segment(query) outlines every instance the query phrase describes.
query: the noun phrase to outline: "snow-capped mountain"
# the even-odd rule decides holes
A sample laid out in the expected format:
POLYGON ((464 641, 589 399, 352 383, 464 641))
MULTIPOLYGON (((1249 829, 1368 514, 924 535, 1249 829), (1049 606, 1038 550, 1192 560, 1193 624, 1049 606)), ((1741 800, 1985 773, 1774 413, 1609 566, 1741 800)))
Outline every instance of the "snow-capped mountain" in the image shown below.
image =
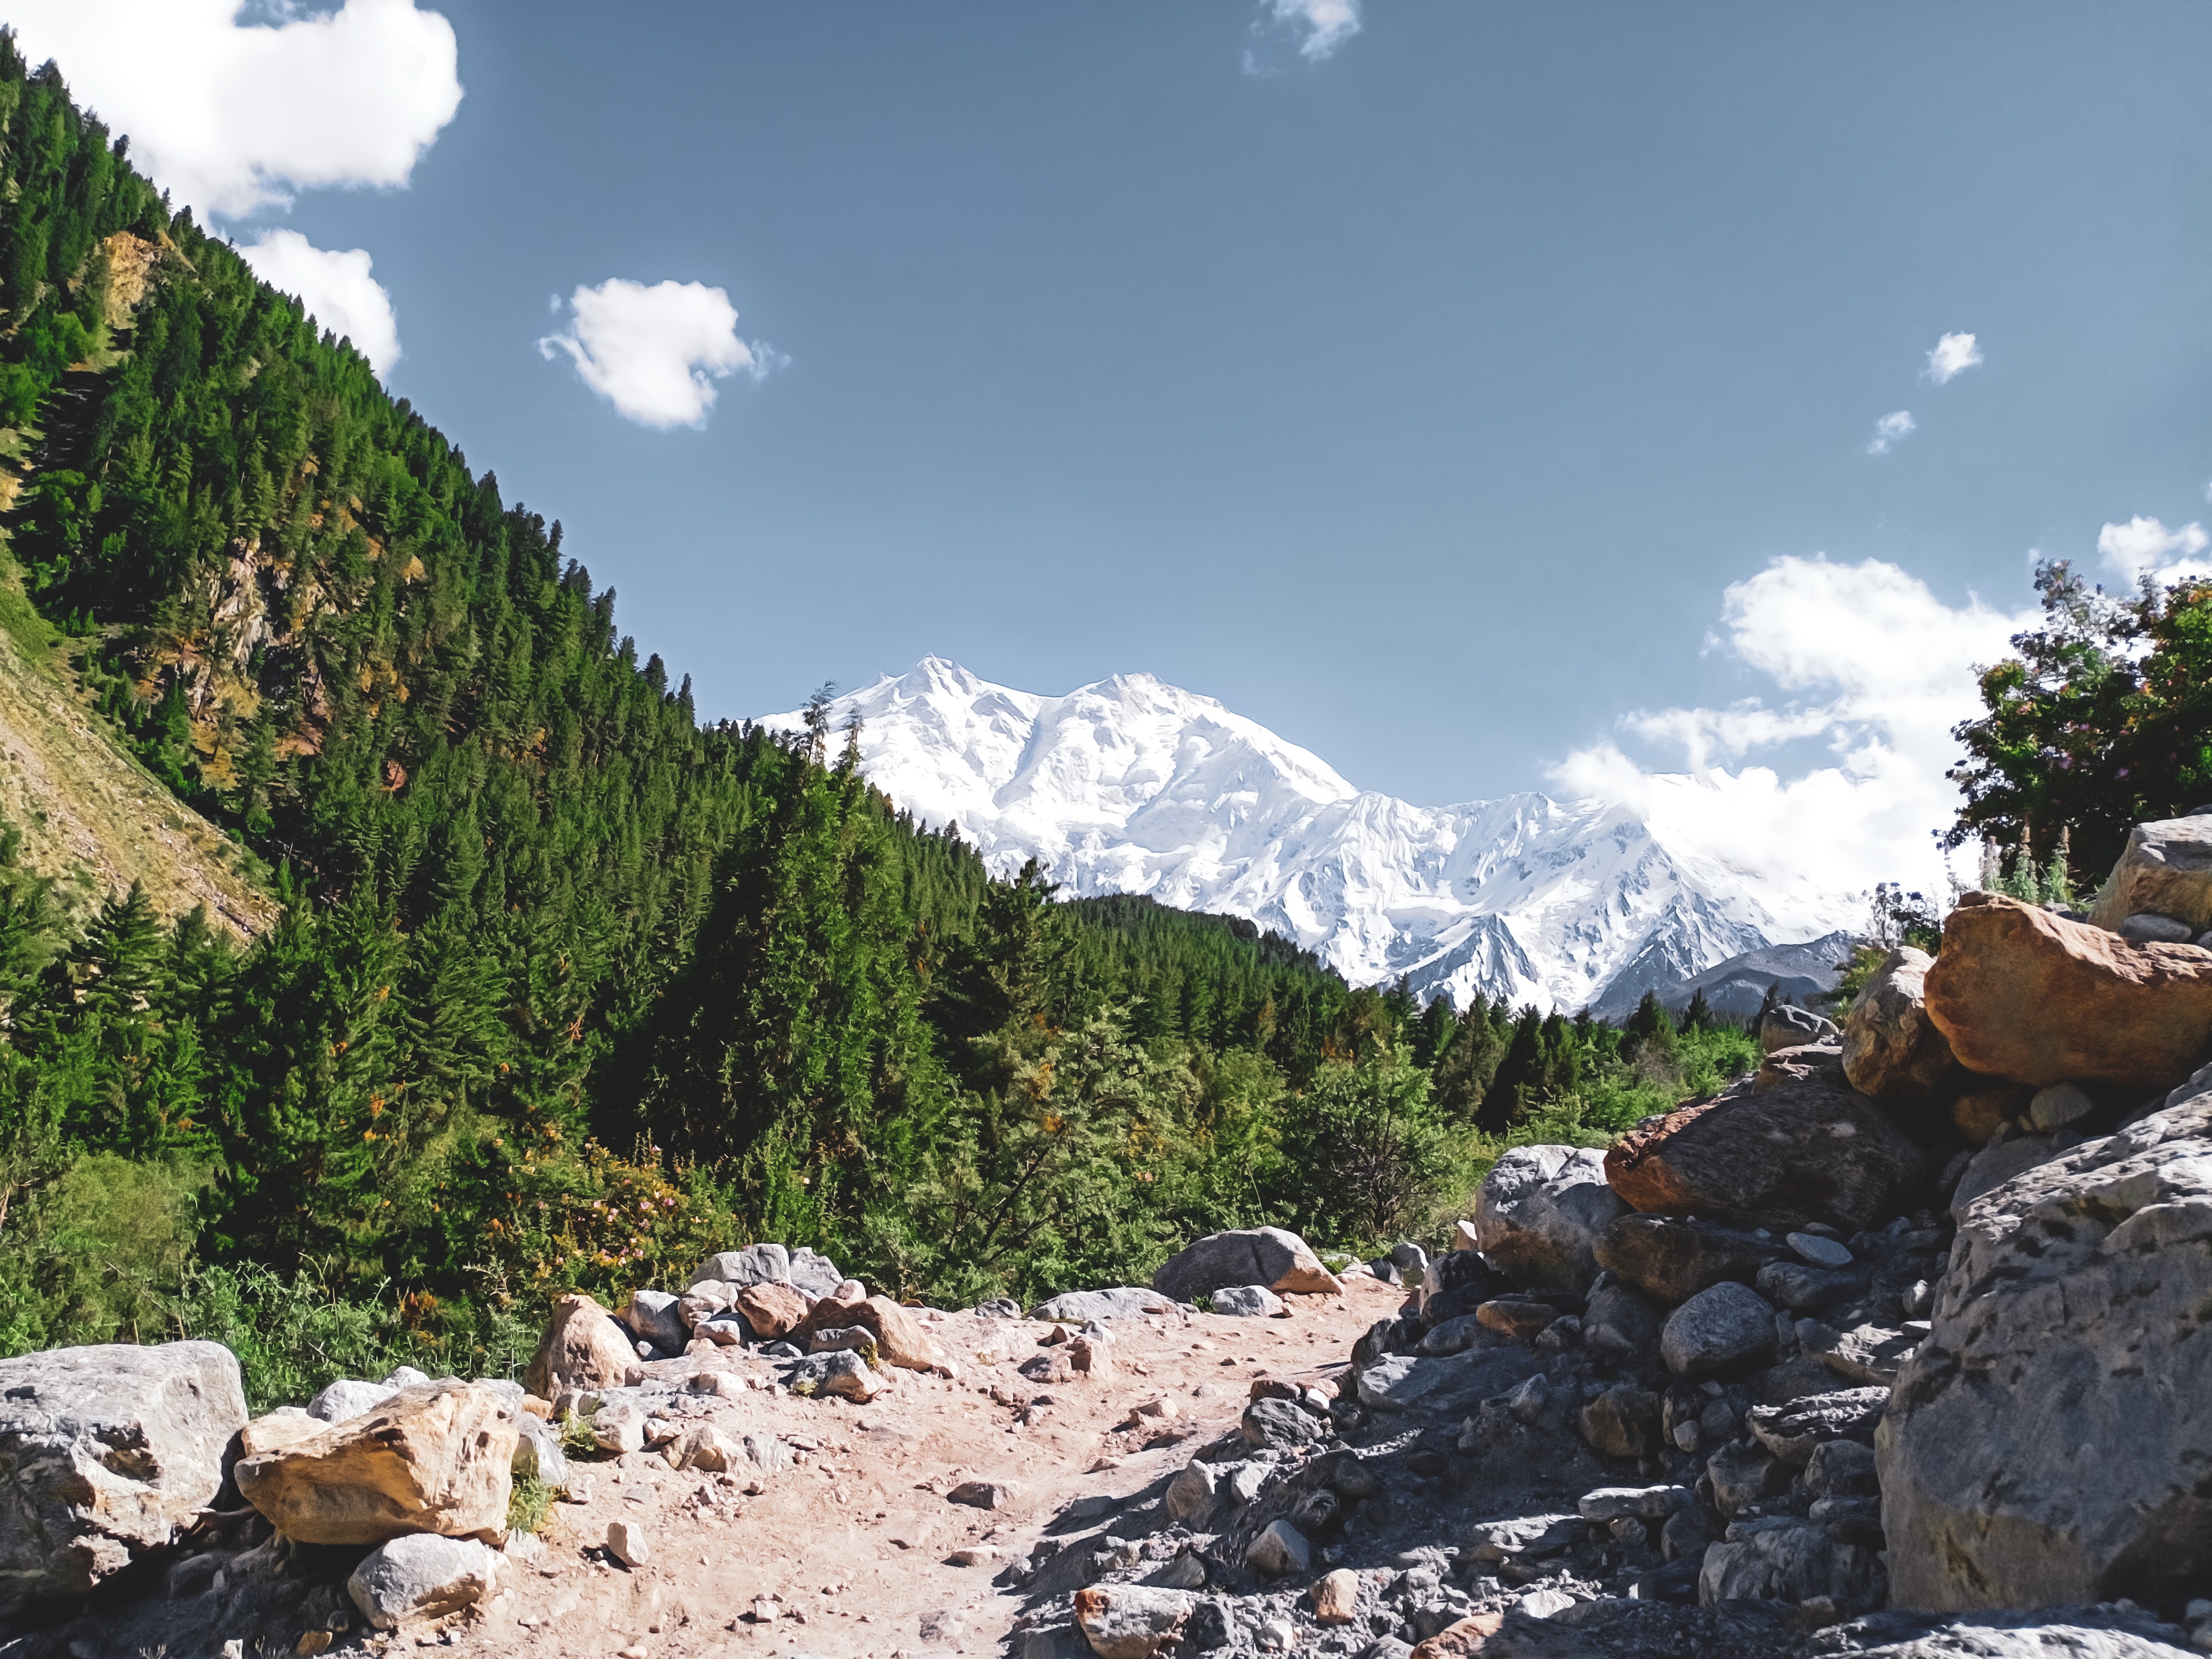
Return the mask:
MULTIPOLYGON (((1463 1007, 1474 993, 1571 1012, 1595 1003, 1624 969, 1656 984, 1782 940, 1809 939, 1857 920, 1856 900, 1787 898, 1757 874, 1661 842, 1631 811, 1595 800, 1559 802, 1534 793, 1431 809, 1356 788, 1318 757, 1209 699, 1142 674, 1119 676, 1054 697, 996 686, 933 657, 836 702, 833 726, 860 715, 862 768, 877 787, 933 828, 952 823, 1000 875, 1036 856, 1070 896, 1133 891, 1182 908, 1239 915, 1313 949, 1355 985, 1408 979, 1419 994, 1445 994, 1463 1007)), ((760 723, 797 730, 796 711, 760 723)))

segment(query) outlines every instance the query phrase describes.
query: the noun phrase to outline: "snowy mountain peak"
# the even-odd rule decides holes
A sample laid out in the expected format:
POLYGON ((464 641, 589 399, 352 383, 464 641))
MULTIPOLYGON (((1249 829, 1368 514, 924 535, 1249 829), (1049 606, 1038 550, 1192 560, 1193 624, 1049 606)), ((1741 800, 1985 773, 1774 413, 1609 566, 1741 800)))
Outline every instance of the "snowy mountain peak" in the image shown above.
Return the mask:
MULTIPOLYGON (((1534 793, 1430 809, 1355 787, 1318 757, 1211 699, 1143 673, 1117 675, 1054 697, 985 682, 959 665, 935 657, 835 701, 833 725, 860 716, 862 767, 875 786, 931 826, 954 823, 1000 875, 1035 855, 1072 896, 1136 891, 1181 908, 1238 914, 1315 950, 1354 984, 1409 979, 1415 990, 1574 1010, 1595 1003, 1617 976, 1686 975, 1785 937, 1807 938, 1850 922, 1850 899, 1784 902, 1754 875, 1670 849, 1627 808, 1597 801, 1560 802, 1534 793)), ((796 710, 760 722, 796 731, 796 710)))

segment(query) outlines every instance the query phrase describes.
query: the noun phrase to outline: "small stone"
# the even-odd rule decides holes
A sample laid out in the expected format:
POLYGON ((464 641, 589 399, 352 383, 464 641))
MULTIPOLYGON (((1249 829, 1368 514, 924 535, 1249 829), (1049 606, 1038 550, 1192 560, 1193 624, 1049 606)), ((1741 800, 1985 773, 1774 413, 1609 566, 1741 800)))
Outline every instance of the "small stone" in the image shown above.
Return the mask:
POLYGON ((1065 1506, 1061 1512, 1063 1518, 1080 1522, 1096 1520, 1113 1512, 1118 1506, 1118 1500, 1108 1494, 1091 1494, 1073 1500, 1065 1506))
POLYGON ((1210 1512, 1217 1501, 1217 1476, 1214 1466, 1194 1460, 1170 1480, 1163 1498, 1170 1515, 1179 1521, 1195 1522, 1210 1512))
POLYGON ((295 1656, 309 1656, 319 1655, 328 1650, 336 1640, 334 1635, 327 1630, 311 1630, 301 1633, 293 1650, 295 1656))
POLYGON ((1352 1623, 1357 1616, 1359 1586, 1358 1573, 1348 1568, 1340 1568, 1323 1576, 1316 1584, 1313 1592, 1316 1621, 1323 1625, 1344 1625, 1352 1623))
POLYGON ((1020 1488, 1012 1482, 977 1480, 963 1481, 947 1492, 948 1501, 969 1506, 994 1510, 1010 1507, 1018 1498, 1020 1488))
POLYGON ((1518 1611, 1533 1619, 1549 1619, 1577 1604, 1574 1597, 1560 1590, 1547 1588, 1541 1588, 1522 1595, 1517 1604, 1518 1611))
POLYGON ((605 1547, 608 1553, 627 1567, 637 1569, 648 1565, 653 1559, 650 1540, 642 1523, 635 1521, 618 1519, 608 1522, 605 1547))
POLYGON ((946 1559, 950 1565, 960 1567, 970 1567, 989 1565, 998 1560, 1000 1553, 995 1547, 986 1546, 973 1546, 955 1549, 946 1559))
POLYGON ((1157 1582, 1169 1588, 1191 1589, 1204 1586, 1207 1578, 1207 1571, 1203 1559, 1193 1551, 1187 1549, 1178 1554, 1159 1575, 1157 1582))
POLYGON ((1311 1567, 1311 1546, 1303 1534, 1287 1520, 1277 1519, 1256 1536, 1246 1553, 1246 1565, 1264 1574, 1274 1577, 1304 1573, 1311 1567))
POLYGON ((2096 1104, 2088 1093, 2076 1084, 2061 1083, 2039 1090, 2030 1101, 2027 1114, 2030 1125, 2037 1130, 2049 1132, 2069 1127, 2094 1112, 2096 1104))
POLYGON ((1785 1242, 1802 1260, 1818 1267, 1838 1269, 1852 1265, 1853 1254, 1844 1244, 1810 1232, 1799 1231, 1788 1234, 1785 1242))
POLYGON ((1553 1404, 1551 1386, 1544 1373, 1539 1372, 1528 1378, 1513 1390, 1507 1399, 1507 1409, 1516 1420, 1525 1425, 1534 1425, 1548 1413, 1553 1404))

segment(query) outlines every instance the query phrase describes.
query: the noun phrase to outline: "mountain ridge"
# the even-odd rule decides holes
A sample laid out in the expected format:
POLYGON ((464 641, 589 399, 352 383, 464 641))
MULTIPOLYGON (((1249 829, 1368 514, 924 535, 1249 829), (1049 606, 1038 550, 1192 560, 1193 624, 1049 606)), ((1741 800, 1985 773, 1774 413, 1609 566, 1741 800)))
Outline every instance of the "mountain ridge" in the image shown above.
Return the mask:
MULTIPOLYGON (((1218 702, 1147 674, 1117 674, 1053 697, 994 684, 947 659, 928 656, 911 670, 831 700, 826 714, 834 726, 858 719, 860 766, 875 785, 926 824, 956 827, 1002 876, 1035 856, 1072 896, 1139 891, 1169 905, 1241 915, 1313 950, 1353 984, 1405 981, 1418 996, 1447 995, 1462 1009, 1474 996, 1570 1012, 1593 1005, 1632 963, 1678 980, 1767 945, 1817 938, 1856 921, 1856 898, 1841 893, 1808 901, 1693 848, 1670 846, 1627 808, 1596 800, 1559 801, 1534 791, 1428 808, 1352 785, 1319 757, 1218 702)), ((799 730, 805 714, 791 710, 758 721, 773 730, 799 730)))

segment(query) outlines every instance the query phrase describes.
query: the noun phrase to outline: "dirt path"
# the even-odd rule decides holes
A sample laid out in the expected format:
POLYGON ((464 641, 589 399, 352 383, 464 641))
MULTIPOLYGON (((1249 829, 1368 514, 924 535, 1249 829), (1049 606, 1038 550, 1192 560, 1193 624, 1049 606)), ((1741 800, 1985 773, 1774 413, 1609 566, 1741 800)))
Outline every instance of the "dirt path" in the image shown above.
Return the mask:
MULTIPOLYGON (((513 1563, 504 1591, 483 1620, 420 1639, 458 1643, 474 1653, 541 1659, 635 1651, 655 1659, 740 1655, 745 1659, 987 1654, 1006 1641, 1022 1607, 1018 1591, 994 1583, 1007 1565, 1026 1557, 1074 1499, 1133 1495, 1182 1466, 1195 1448, 1237 1425, 1256 1376, 1310 1379, 1340 1370, 1356 1336, 1396 1309, 1403 1293, 1366 1276, 1351 1277, 1343 1297, 1288 1297, 1289 1318, 1239 1319, 1202 1314, 1115 1322, 1110 1376, 1036 1384, 1016 1374, 1051 1326, 949 1315, 930 1330, 961 1372, 957 1381, 898 1372, 891 1389, 866 1407, 746 1389, 730 1398, 687 1395, 685 1409, 732 1432, 772 1431, 798 1460, 757 1496, 738 1497, 721 1476, 676 1472, 652 1450, 589 1465, 590 1500, 560 1504, 544 1529, 543 1559, 513 1563), (643 1523, 652 1557, 635 1571, 611 1562, 601 1547, 615 1519, 643 1523), (1007 1506, 988 1511, 951 1502, 945 1493, 969 1480, 1016 1486, 1007 1506), (1173 1417, 1138 1414, 1140 1404, 1171 1401, 1173 1417)), ((726 1350, 710 1357, 659 1362, 652 1370, 672 1380, 712 1365, 764 1385, 772 1368, 726 1350)), ((418 1640, 412 1632, 391 1639, 393 1652, 418 1640)))

